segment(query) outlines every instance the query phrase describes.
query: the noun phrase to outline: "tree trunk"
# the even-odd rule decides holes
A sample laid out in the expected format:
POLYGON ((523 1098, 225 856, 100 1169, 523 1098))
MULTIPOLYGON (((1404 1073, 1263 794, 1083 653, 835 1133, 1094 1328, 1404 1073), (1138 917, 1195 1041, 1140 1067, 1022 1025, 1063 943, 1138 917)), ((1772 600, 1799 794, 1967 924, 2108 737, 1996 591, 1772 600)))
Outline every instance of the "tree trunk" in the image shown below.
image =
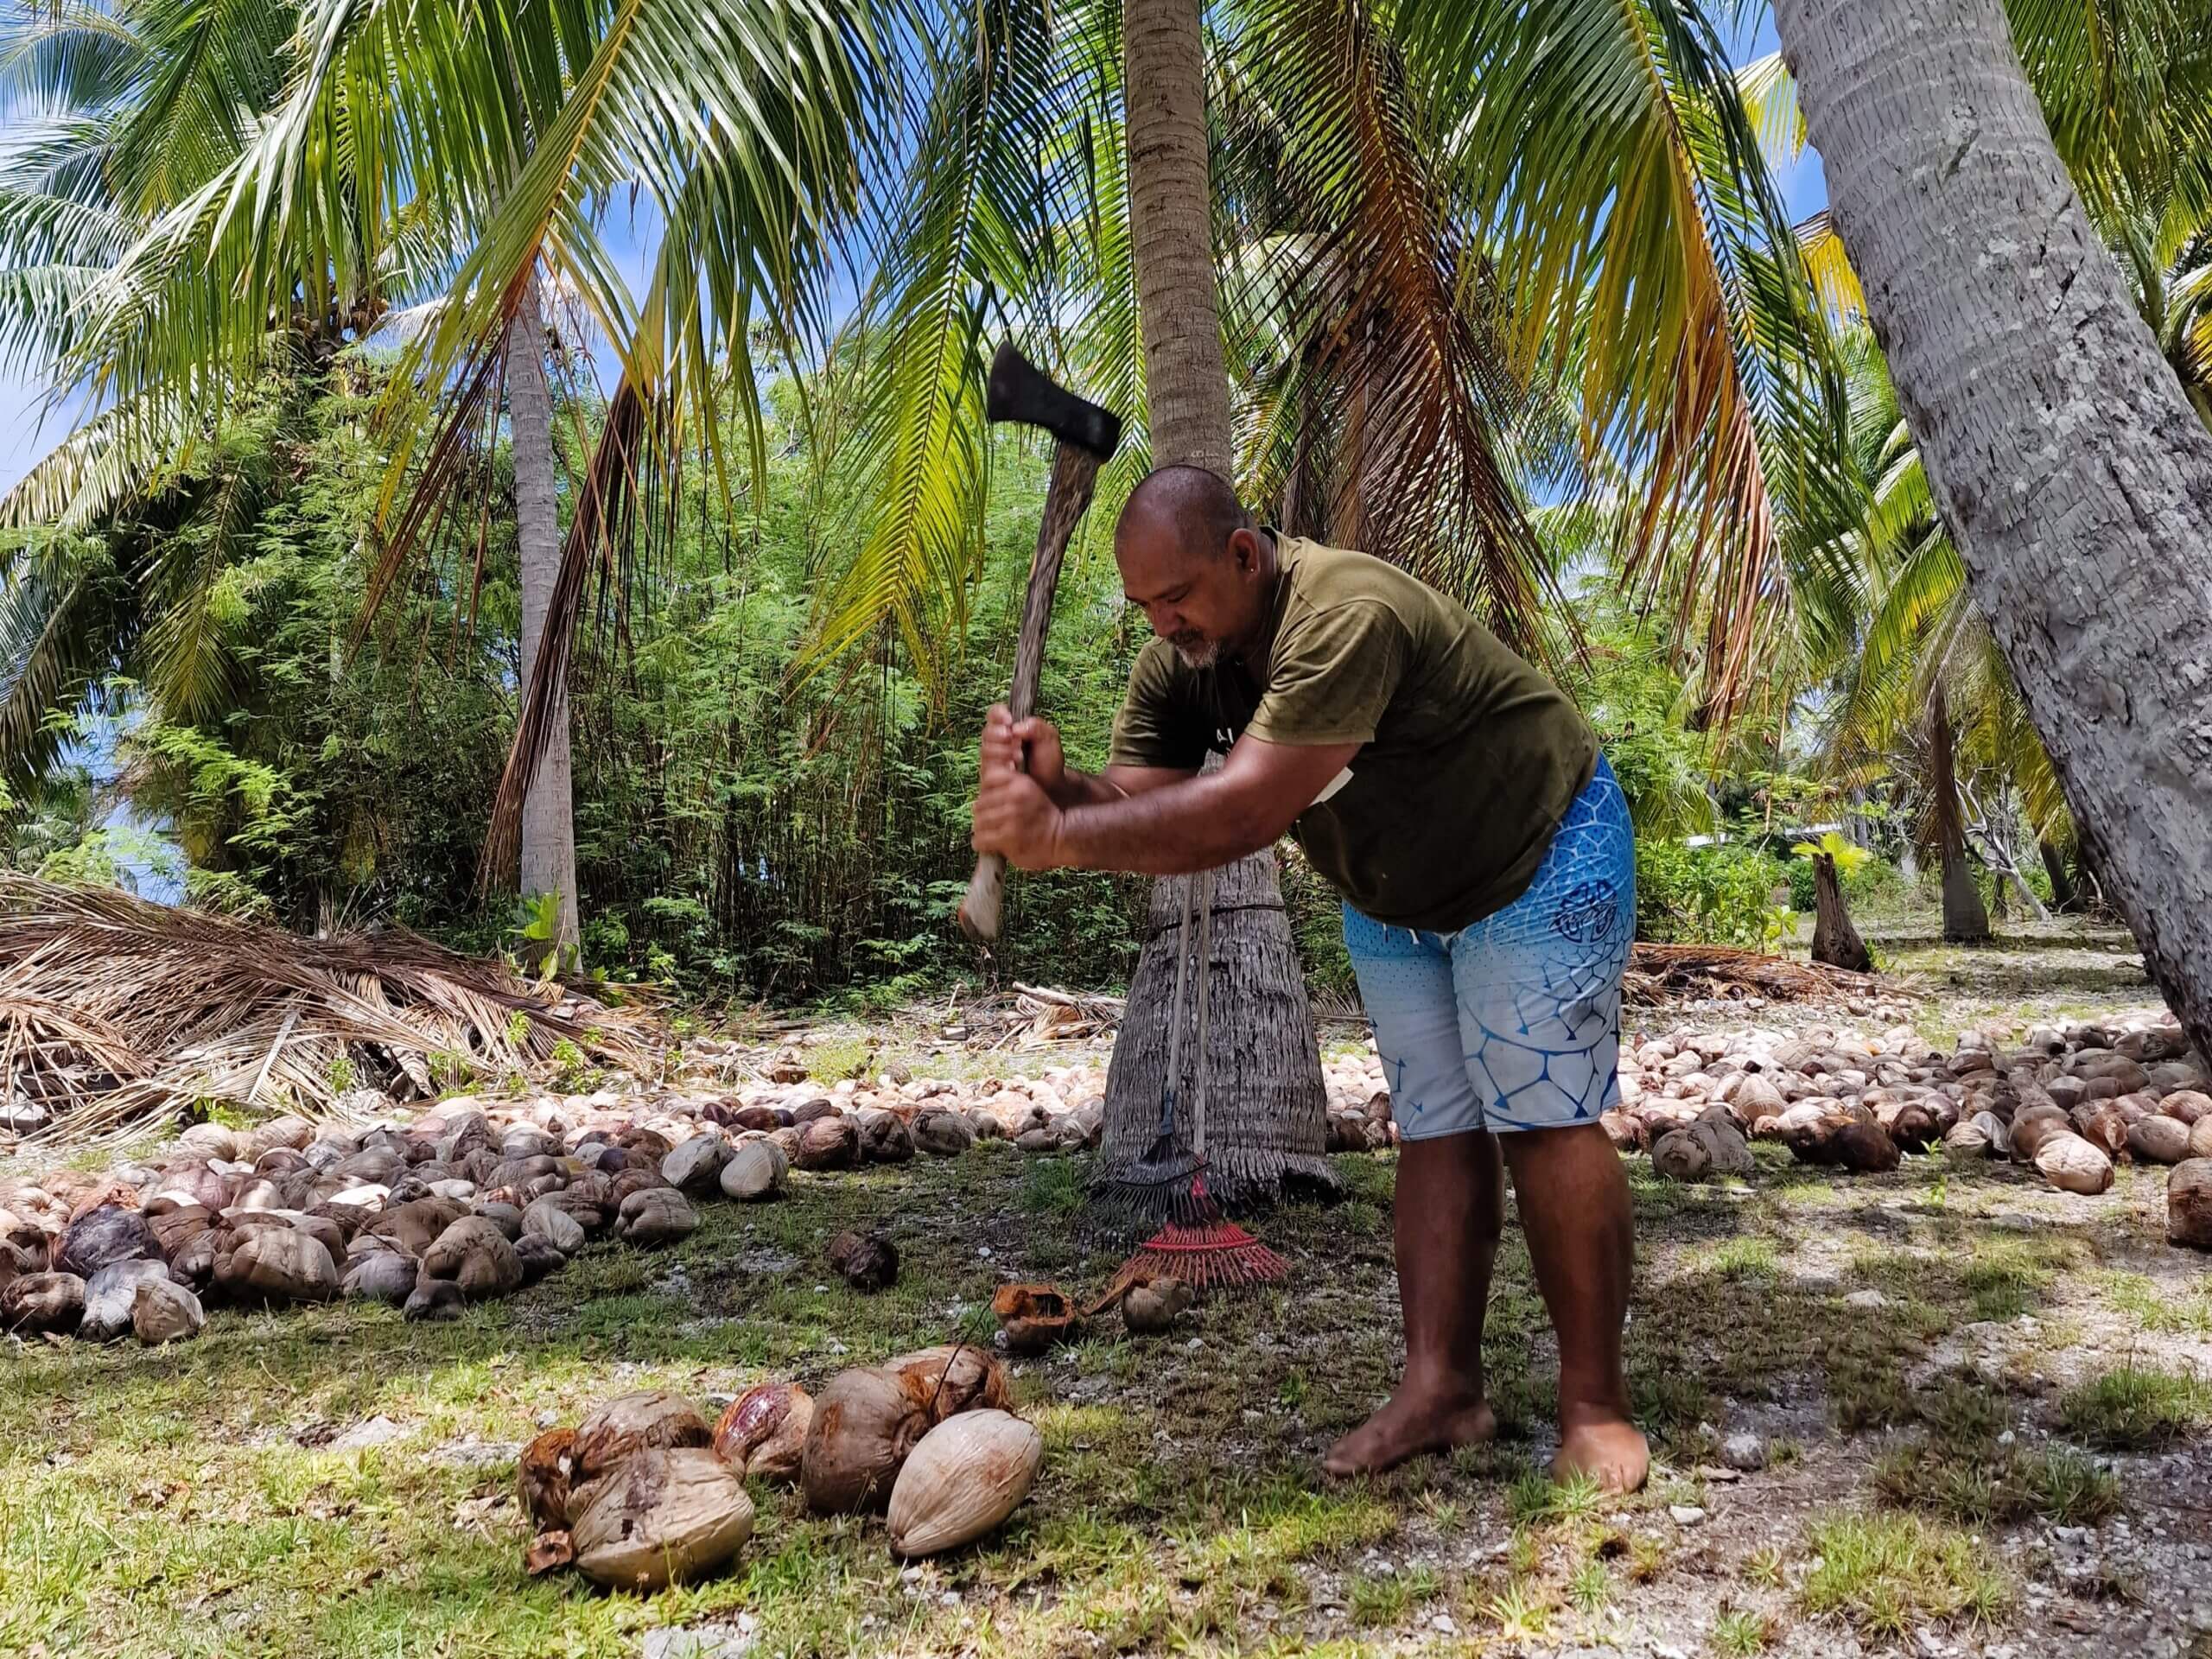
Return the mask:
MULTIPOLYGON (((543 633, 562 552, 556 497, 551 406, 543 368, 544 333, 536 280, 527 286, 506 336, 505 369, 514 472, 521 597, 522 683, 529 683, 543 633)), ((573 823, 568 696, 563 685, 553 721, 554 735, 524 798, 520 821, 519 890, 526 899, 557 893, 556 934, 543 948, 569 950, 578 941, 578 906, 573 823)))
POLYGON ((2052 842, 2038 838, 2038 849, 2052 892, 2051 910, 2056 913, 2071 913, 2077 906, 2077 898, 2063 853, 2052 842))
POLYGON ((1865 289, 1870 317, 1979 608, 1992 625, 2062 779, 2082 844, 2143 947, 2146 965, 2201 1052, 2212 1052, 2212 741, 2202 695, 2212 660, 2212 442, 2132 303, 2058 157, 2011 44, 2002 0, 1775 0, 1777 24, 1826 174, 1834 214, 1865 289))
POLYGON ((1834 858, 1824 853, 1814 855, 1815 886, 1815 923, 1810 951, 1814 961, 1859 972, 1872 972, 1873 964, 1871 954, 1848 915, 1834 858))
POLYGON ((1955 774, 1953 732, 1948 718, 1947 700, 1940 679, 1932 689, 1927 715, 1930 757, 1931 831, 1941 861, 1942 935, 1946 942, 1978 944, 1992 938, 1991 926, 1968 862, 1955 774))
MULTIPOLYGON (((1128 0, 1123 15, 1130 211, 1154 464, 1192 463, 1235 478, 1227 373, 1222 347, 1211 237, 1211 211, 1202 48, 1197 0, 1128 0)), ((1262 852, 1215 873, 1211 965, 1205 976, 1210 1000, 1207 1150, 1210 1191, 1230 1205, 1276 1197, 1287 1184, 1337 1186, 1325 1154, 1325 1098, 1313 1020, 1271 852, 1262 852)), ((1109 1071, 1100 1173, 1125 1168, 1154 1138, 1166 1078, 1178 925, 1183 911, 1183 879, 1155 882, 1149 904, 1147 929, 1109 1071)), ((1197 1055, 1195 992, 1185 1024, 1179 1138, 1189 1147, 1197 1055)))

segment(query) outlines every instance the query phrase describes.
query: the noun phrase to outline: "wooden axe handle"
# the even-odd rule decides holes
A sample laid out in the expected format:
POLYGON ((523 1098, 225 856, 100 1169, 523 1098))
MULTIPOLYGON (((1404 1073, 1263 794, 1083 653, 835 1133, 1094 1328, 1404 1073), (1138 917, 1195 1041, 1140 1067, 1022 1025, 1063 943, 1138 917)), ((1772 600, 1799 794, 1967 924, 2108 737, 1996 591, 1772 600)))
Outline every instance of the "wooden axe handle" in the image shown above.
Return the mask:
MULTIPOLYGON (((1061 442, 1058 446, 1028 581, 1008 706, 1016 722, 1034 713, 1043 652, 1057 584, 1067 544, 1093 493, 1099 460, 1083 447, 1061 442)), ((963 931, 978 944, 994 941, 999 934, 1006 866, 999 854, 981 855, 957 917, 963 931)))

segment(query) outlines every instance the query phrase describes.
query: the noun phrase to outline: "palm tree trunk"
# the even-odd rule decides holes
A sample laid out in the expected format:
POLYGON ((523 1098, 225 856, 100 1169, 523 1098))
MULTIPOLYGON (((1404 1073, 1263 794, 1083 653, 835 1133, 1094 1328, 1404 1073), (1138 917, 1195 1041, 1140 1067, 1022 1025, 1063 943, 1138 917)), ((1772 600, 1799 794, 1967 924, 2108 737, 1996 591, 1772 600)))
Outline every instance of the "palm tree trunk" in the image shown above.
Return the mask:
MULTIPOLYGON (((556 494, 551 406, 543 367, 544 335, 537 283, 529 283, 506 334, 505 368, 514 472, 521 594, 522 683, 530 681, 543 633, 562 553, 556 494)), ((567 950, 578 939, 578 905, 572 810, 568 698, 564 685, 553 719, 553 736, 524 799, 520 819, 519 890, 527 898, 556 893, 556 934, 546 948, 567 950)))
POLYGON ((1849 917, 1834 858, 1824 852, 1813 856, 1815 881, 1815 924, 1809 951, 1814 961, 1859 972, 1872 972, 1873 965, 1871 953, 1849 917))
POLYGON ((1910 426, 1980 610, 1993 627, 2061 776, 2083 846, 2142 945, 2147 967, 2202 1052, 2212 1052, 2212 724, 2203 718, 2203 685, 2212 658, 2212 443, 2132 303, 2063 168, 2011 45, 2003 0, 1776 0, 1774 10, 1832 201, 1910 426))
POLYGON ((1927 715, 1930 759, 1931 830, 1941 861, 1942 930, 1943 939, 1955 943, 1980 943, 1992 938, 1991 925, 1968 863, 1955 772, 1954 739, 1944 690, 1939 679, 1932 689, 1927 715))
POLYGON ((2051 910, 2056 913, 2069 913, 2076 908, 2077 898, 2063 853, 2056 845, 2048 840, 2038 838, 2038 849, 2052 892, 2051 910))
MULTIPOLYGON (((1127 0, 1123 11, 1130 221, 1154 464, 1193 463, 1235 478, 1228 379, 1222 346, 1211 242, 1211 202, 1201 35, 1198 0, 1127 0)), ((1194 1101, 1198 995, 1208 999, 1207 1143, 1210 1190, 1226 1205, 1268 1199, 1290 1185, 1337 1185, 1325 1154, 1325 1099, 1312 1015, 1271 851, 1259 853, 1215 873, 1211 963, 1187 996, 1179 1101, 1194 1101)), ((1109 1071, 1101 1172, 1126 1170, 1154 1137, 1167 1077, 1178 937, 1185 901, 1181 878, 1154 883, 1147 931, 1109 1071)), ((1179 1139, 1189 1147, 1192 1126, 1187 1108, 1179 1119, 1179 1139)))

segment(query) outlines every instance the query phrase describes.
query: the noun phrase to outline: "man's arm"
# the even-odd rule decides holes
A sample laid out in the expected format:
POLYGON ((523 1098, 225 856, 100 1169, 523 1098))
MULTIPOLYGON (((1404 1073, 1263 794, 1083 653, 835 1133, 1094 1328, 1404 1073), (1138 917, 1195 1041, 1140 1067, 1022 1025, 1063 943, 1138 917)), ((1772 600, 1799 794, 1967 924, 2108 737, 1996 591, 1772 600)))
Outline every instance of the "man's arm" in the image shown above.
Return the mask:
POLYGON ((1110 766, 1102 773, 1090 773, 1065 766, 1059 734, 1052 722, 1035 715, 1016 723, 1004 704, 999 704, 988 711, 982 747, 982 772, 986 777, 1007 770, 1027 772, 1055 804, 1063 808, 1109 804, 1195 776, 1193 772, 1166 767, 1110 766))
MULTIPOLYGON (((1212 773, 1161 781, 1142 791, 1059 804, 1034 779, 1006 766, 988 766, 975 810, 974 844, 978 851, 999 851, 1019 868, 1065 867, 1109 869, 1159 875, 1189 873, 1217 867, 1272 845, 1358 752, 1359 742, 1289 746, 1247 736, 1237 741, 1223 768, 1212 773)), ((1114 783, 1101 778, 1091 782, 1110 790, 1114 783)))

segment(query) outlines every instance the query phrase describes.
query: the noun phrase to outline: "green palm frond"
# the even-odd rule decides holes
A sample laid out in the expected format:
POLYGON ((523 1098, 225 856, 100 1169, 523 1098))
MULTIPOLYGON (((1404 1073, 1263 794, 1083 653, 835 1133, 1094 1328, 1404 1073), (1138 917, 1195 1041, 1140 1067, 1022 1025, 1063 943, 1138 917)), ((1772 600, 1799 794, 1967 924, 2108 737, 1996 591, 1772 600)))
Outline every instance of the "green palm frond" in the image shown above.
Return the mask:
POLYGON ((1777 519, 1796 499, 1832 487, 1822 474, 1840 418, 1824 332, 1738 88, 1710 21, 1692 0, 1408 0, 1404 16, 1409 58, 1431 88, 1478 91, 1451 130, 1450 159, 1490 232, 1523 366, 1537 365, 1561 340, 1576 339, 1586 447, 1609 450, 1638 479, 1642 508, 1631 519, 1630 575, 1649 591, 1675 593, 1681 621, 1703 617, 1712 694, 1724 702, 1743 679, 1756 619, 1781 596, 1774 560, 1777 519))
POLYGON ((799 670, 815 669, 889 621, 896 625, 910 660, 927 683, 942 688, 964 631, 966 598, 979 563, 990 445, 982 406, 988 325, 995 311, 1034 299, 1080 159, 1067 142, 1076 95, 1064 78, 1071 60, 1055 53, 1047 14, 1033 0, 993 0, 954 19, 949 37, 931 43, 931 58, 940 67, 905 180, 908 209, 880 226, 881 272, 847 346, 858 365, 846 449, 861 466, 842 543, 855 551, 828 582, 799 670))
POLYGON ((1399 49, 1367 7, 1338 0, 1249 0, 1224 17, 1219 125, 1233 352, 1251 371, 1252 493, 1265 500, 1281 496, 1294 457, 1313 455, 1317 437, 1333 462, 1313 480, 1325 491, 1332 537, 1391 560, 1468 601, 1503 636, 1528 645, 1550 572, 1524 518, 1508 440, 1525 397, 1500 329, 1503 306, 1480 251, 1465 244, 1446 182, 1431 162, 1440 138, 1408 82, 1399 49))

